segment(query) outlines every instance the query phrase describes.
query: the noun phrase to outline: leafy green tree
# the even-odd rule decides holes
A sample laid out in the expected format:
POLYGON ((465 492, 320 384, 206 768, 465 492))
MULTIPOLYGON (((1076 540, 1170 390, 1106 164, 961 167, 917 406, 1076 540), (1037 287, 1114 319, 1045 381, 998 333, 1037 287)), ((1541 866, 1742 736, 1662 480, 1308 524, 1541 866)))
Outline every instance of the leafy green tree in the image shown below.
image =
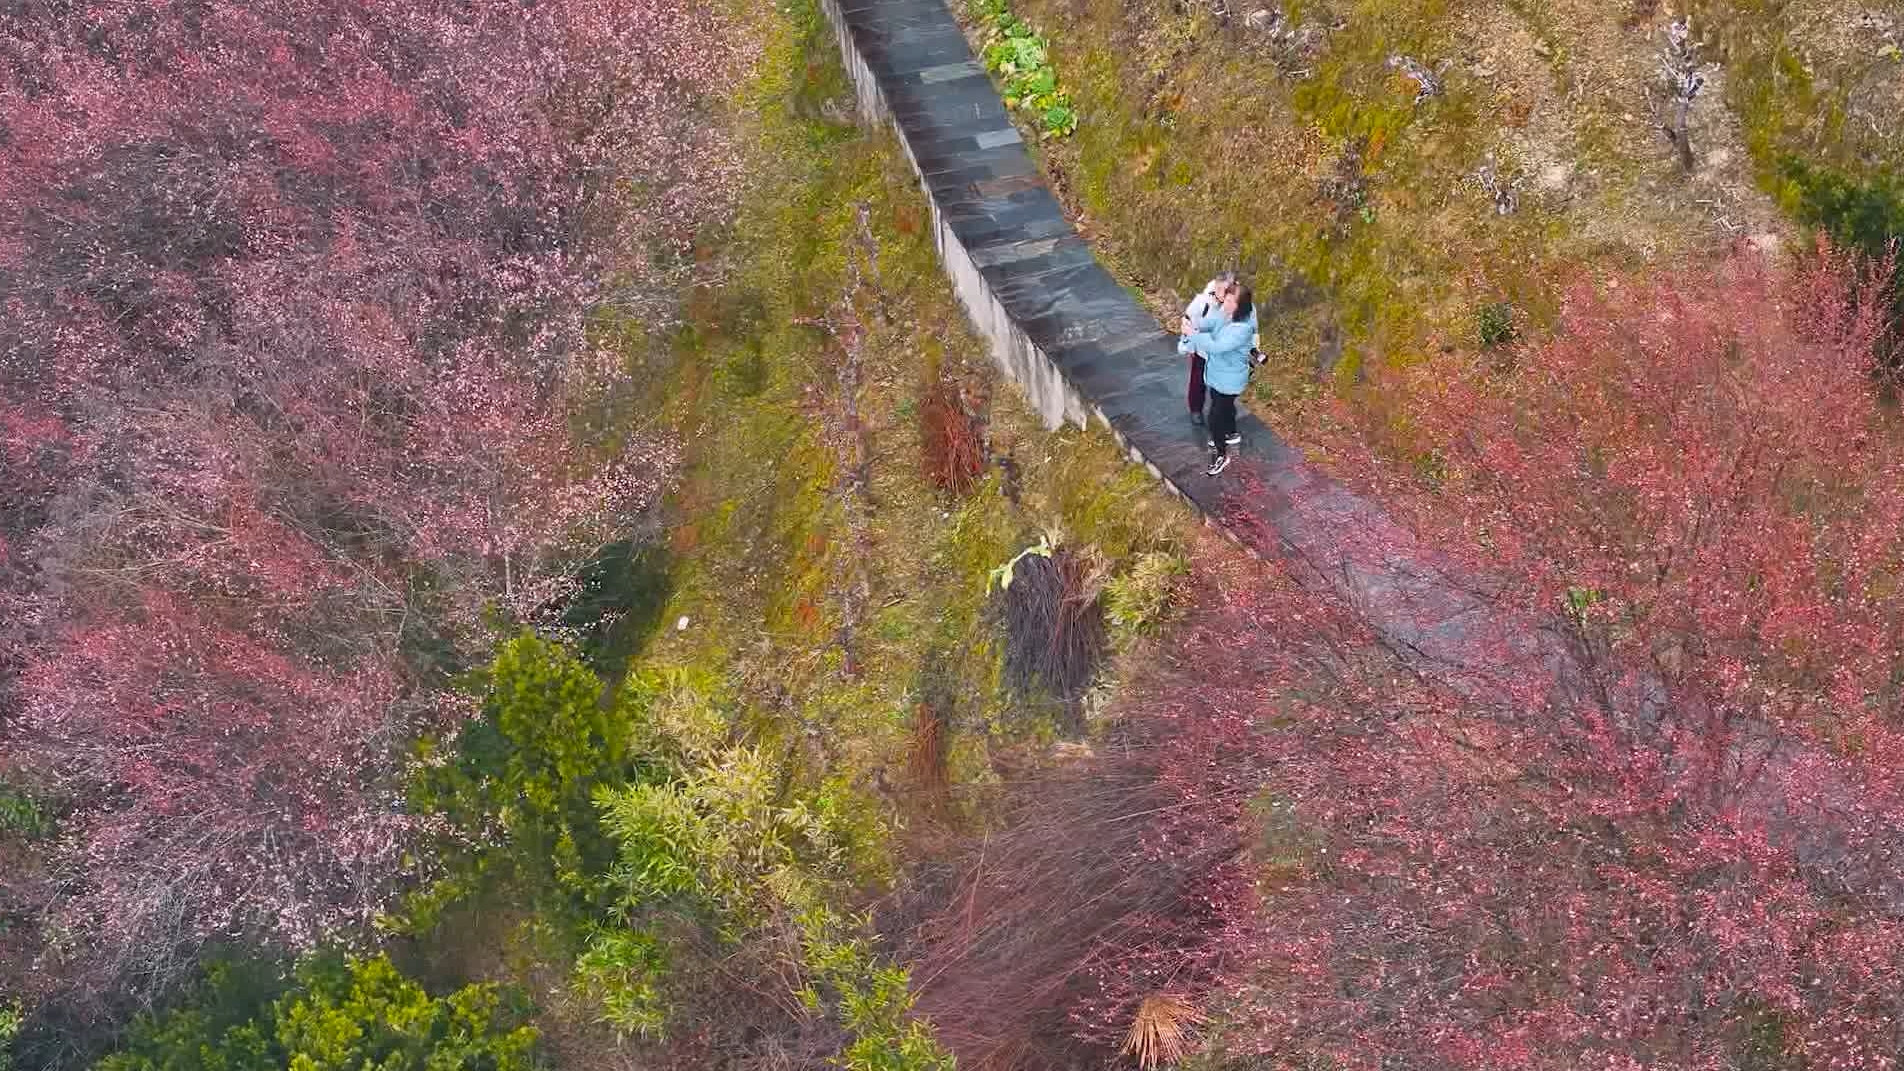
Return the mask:
POLYGON ((412 785, 412 804, 418 811, 443 816, 454 832, 444 854, 451 862, 449 876, 411 897, 402 927, 413 930, 429 927, 441 908, 493 880, 520 886, 541 909, 592 919, 613 903, 601 880, 616 861, 620 846, 604 831, 594 798, 599 791, 670 783, 678 769, 694 765, 724 746, 730 726, 720 705, 708 699, 718 688, 683 671, 635 673, 611 691, 572 648, 527 631, 505 644, 476 681, 483 708, 452 743, 431 739, 420 745, 420 772, 412 785))
POLYGON ((450 756, 440 741, 423 744, 424 773, 418 778, 412 798, 419 809, 443 814, 480 844, 478 869, 503 861, 534 879, 551 877, 559 888, 584 896, 615 853, 601 832, 591 797, 597 787, 642 779, 643 765, 633 754, 633 713, 627 703, 605 704, 602 681, 569 648, 526 631, 502 646, 481 680, 483 714, 463 729, 450 756))
POLYGON ((1778 163, 1779 191, 1785 206, 1805 222, 1823 228, 1839 245, 1853 247, 1874 258, 1884 258, 1891 244, 1904 237, 1904 180, 1884 173, 1863 180, 1834 168, 1805 161, 1797 156, 1785 155, 1778 163))

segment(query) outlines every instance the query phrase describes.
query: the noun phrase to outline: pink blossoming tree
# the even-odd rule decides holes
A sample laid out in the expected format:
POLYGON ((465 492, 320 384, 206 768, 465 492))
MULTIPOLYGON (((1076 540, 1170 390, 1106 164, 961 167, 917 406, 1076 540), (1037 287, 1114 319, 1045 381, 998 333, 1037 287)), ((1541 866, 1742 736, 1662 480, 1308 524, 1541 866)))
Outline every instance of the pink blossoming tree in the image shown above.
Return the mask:
POLYGON ((560 601, 575 562, 627 533, 666 480, 673 459, 664 439, 602 419, 627 373, 623 354, 590 334, 590 318, 610 311, 663 327, 697 230, 727 213, 740 175, 713 108, 747 60, 715 11, 657 0, 566 0, 545 4, 289 0, 16 4, 0 17, 0 687, 8 751, 77 808, 64 828, 67 925, 111 962, 166 973, 170 954, 214 933, 265 931, 301 944, 365 922, 400 875, 414 821, 402 813, 392 775, 410 730, 453 713, 440 692, 446 674, 483 655, 495 614, 528 620, 560 601))

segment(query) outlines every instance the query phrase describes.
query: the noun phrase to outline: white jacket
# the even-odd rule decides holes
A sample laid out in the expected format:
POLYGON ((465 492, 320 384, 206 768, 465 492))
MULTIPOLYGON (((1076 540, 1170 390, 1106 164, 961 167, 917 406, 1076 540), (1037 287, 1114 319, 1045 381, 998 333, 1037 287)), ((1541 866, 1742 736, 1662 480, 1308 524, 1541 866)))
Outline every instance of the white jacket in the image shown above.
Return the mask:
POLYGON ((1189 319, 1193 325, 1200 324, 1202 320, 1218 307, 1220 303, 1216 297, 1217 279, 1211 279, 1202 292, 1192 298, 1183 311, 1183 315, 1189 319))
MULTIPOLYGON (((1189 320, 1193 327, 1200 327, 1206 317, 1220 308, 1220 303, 1216 296, 1217 280, 1213 278, 1199 294, 1192 298, 1183 311, 1183 316, 1189 320)), ((1252 336, 1252 350, 1260 349, 1260 331, 1252 336)), ((1178 351, 1188 353, 1188 349, 1180 345, 1178 351)))

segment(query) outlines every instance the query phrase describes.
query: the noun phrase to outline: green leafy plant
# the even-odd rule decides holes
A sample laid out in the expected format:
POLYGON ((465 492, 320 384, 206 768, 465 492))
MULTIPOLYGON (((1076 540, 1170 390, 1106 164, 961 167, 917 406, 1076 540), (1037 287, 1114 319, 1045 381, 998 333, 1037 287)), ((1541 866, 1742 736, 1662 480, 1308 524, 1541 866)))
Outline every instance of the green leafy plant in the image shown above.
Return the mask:
POLYGON ((193 1000, 163 1015, 143 1018, 136 1024, 125 1047, 96 1064, 96 1071, 358 1071, 370 1068, 475 1071, 533 1071, 536 1031, 519 1023, 519 1012, 504 1008, 501 991, 492 985, 470 985, 441 998, 433 997, 383 957, 367 959, 319 956, 300 965, 290 990, 267 1005, 255 998, 245 975, 227 966, 215 968, 193 1000), (247 1002, 257 1007, 250 1015, 242 1012, 247 1002))
POLYGON ((1009 10, 1005 0, 977 0, 972 9, 985 27, 983 55, 987 69, 1000 78, 1005 107, 1025 111, 1035 116, 1044 137, 1066 137, 1075 131, 1079 116, 1068 92, 1060 86, 1048 52, 1048 40, 1009 10))
POLYGON ((433 740, 421 745, 421 769, 411 793, 419 810, 444 814, 461 829, 482 834, 479 867, 502 861, 525 873, 552 875, 559 888, 586 894, 614 854, 597 825, 591 796, 597 785, 620 783, 640 775, 631 733, 638 712, 628 705, 602 703, 603 683, 569 648, 526 632, 504 644, 479 681, 483 698, 482 716, 464 727, 449 755, 433 740))
POLYGON ((1777 163, 1778 191, 1784 206, 1804 222, 1824 229, 1837 244, 1851 246, 1872 257, 1883 257, 1891 244, 1904 237, 1904 181, 1892 175, 1878 175, 1864 181, 1835 169, 1786 154, 1777 163))
POLYGON ((876 842, 883 831, 870 826, 845 785, 829 782, 807 792, 788 792, 778 768, 759 749, 733 746, 664 784, 645 784, 597 793, 605 827, 621 849, 607 882, 617 898, 618 926, 601 928, 577 965, 576 985, 603 1002, 603 1019, 624 1032, 660 1037, 667 1026, 668 948, 649 923, 665 917, 694 918, 729 945, 776 933, 800 950, 788 973, 807 979, 796 995, 810 1011, 833 1013, 852 1036, 837 1062, 848 1071, 951 1071, 951 1057, 935 1042, 926 1026, 907 1017, 912 1001, 905 971, 880 961, 861 936, 865 920, 849 920, 829 906, 855 873, 866 869, 857 846, 876 842))
POLYGON ((1492 349, 1513 341, 1517 334, 1513 306, 1505 302, 1495 302, 1481 305, 1476 312, 1477 332, 1480 344, 1485 349, 1492 349))
POLYGON ((927 1025, 907 1015, 914 1004, 908 972, 898 966, 881 963, 863 939, 843 932, 849 929, 837 915, 822 908, 812 908, 798 916, 803 956, 816 981, 801 994, 809 1008, 822 1005, 821 987, 830 990, 843 1024, 854 1036, 836 1062, 846 1071, 954 1071, 954 1058, 937 1043, 927 1025))
POLYGON ((4 784, 0 784, 0 831, 27 837, 40 837, 50 832, 53 825, 36 799, 4 784))
POLYGON ((1564 608, 1568 617, 1577 627, 1585 628, 1588 622, 1591 609, 1605 598, 1604 592, 1594 588, 1575 586, 1569 586, 1563 597, 1564 608))
POLYGON ((611 926, 603 928, 592 937, 575 967, 575 987, 600 1004, 602 1020, 624 1034, 658 1039, 664 1034, 669 1011, 663 990, 670 962, 666 947, 658 937, 644 930, 611 926))
POLYGON ((12 1045, 19 1032, 22 1022, 21 1008, 14 1002, 2 1002, 0 1006, 0 1071, 13 1071, 12 1045))
MULTIPOLYGON (((1837 245, 1857 250, 1880 269, 1896 269, 1892 258, 1904 236, 1904 177, 1882 172, 1863 180, 1831 167, 1813 164, 1787 153, 1777 163, 1777 190, 1781 203, 1801 221, 1823 230, 1837 245)), ((1889 292, 1892 336, 1881 342, 1887 360, 1895 365, 1901 356, 1899 332, 1904 332, 1904 286, 1893 280, 1889 292)))
POLYGON ((1052 555, 1054 548, 1054 541, 1048 533, 1041 536, 1039 542, 1027 548, 1001 565, 993 569, 988 578, 987 592, 1007 590, 1011 586, 1018 564, 1026 558, 1033 555, 1048 558, 1052 555))

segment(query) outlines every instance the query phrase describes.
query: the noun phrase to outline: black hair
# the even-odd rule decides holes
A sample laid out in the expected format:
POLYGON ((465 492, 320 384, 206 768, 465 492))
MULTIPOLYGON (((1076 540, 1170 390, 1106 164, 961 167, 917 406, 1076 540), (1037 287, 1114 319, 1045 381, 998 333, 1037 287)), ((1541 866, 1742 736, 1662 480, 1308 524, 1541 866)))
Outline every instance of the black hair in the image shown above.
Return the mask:
POLYGON ((1253 292, 1247 284, 1238 283, 1236 291, 1236 307, 1234 319, 1238 321, 1246 320, 1253 311, 1253 292))

